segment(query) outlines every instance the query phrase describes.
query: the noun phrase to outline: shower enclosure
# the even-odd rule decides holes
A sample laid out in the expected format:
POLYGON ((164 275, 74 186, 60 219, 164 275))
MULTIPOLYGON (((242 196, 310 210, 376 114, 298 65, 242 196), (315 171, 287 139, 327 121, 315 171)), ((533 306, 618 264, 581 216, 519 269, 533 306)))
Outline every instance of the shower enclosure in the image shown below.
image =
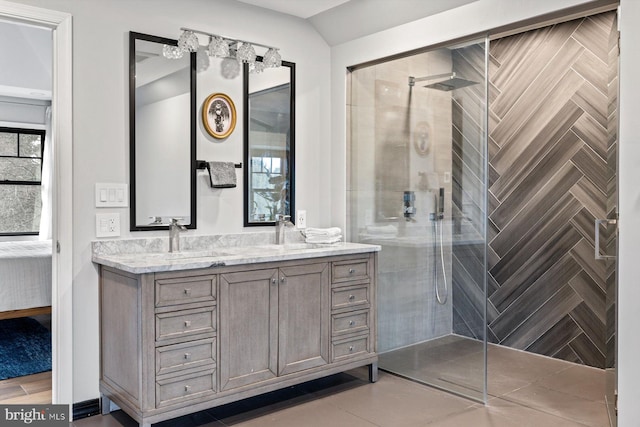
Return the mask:
POLYGON ((350 241, 382 245, 378 269, 378 346, 380 368, 401 376, 484 402, 486 398, 486 264, 487 173, 486 166, 487 92, 485 71, 487 67, 486 40, 435 49, 402 58, 350 69, 349 108, 350 113, 348 199, 348 232, 350 241))

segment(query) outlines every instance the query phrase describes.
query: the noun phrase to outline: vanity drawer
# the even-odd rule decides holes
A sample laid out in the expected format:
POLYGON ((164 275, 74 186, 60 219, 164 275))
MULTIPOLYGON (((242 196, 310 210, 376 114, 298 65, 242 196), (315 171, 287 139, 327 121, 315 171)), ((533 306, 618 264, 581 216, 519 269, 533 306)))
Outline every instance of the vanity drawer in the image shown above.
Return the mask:
POLYGON ((156 325, 155 331, 156 337, 156 341, 161 341, 198 335, 205 334, 213 335, 216 330, 216 306, 202 307, 204 308, 177 311, 177 312, 162 313, 156 314, 156 325))
POLYGON ((359 311, 347 312, 345 313, 332 315, 332 335, 338 335, 348 333, 361 332, 365 332, 369 330, 369 310, 361 310, 359 311))
POLYGON ((341 340, 334 340, 332 343, 332 347, 331 358, 332 362, 345 358, 369 352, 369 335, 362 335, 348 338, 341 340))
POLYGON ((363 284, 361 285, 332 289, 332 309, 337 309, 355 307, 369 304, 370 300, 369 295, 369 284, 363 284))
POLYGON ((214 301, 216 296, 216 275, 208 275, 202 276, 168 279, 159 279, 155 281, 155 301, 156 307, 187 303, 199 302, 214 301))
POLYGON ((210 338, 202 340, 160 347, 156 348, 156 374, 161 375, 183 370, 195 368, 202 368, 215 365, 216 343, 216 338, 210 338))
POLYGON ((156 381, 156 407, 160 407, 178 403, 190 399, 200 398, 205 396, 214 394, 216 391, 216 369, 206 370, 188 375, 182 375, 175 377, 156 381))
POLYGON ((366 280, 370 279, 369 274, 369 259, 360 259, 354 260, 335 262, 332 265, 332 283, 339 283, 357 280, 366 280))

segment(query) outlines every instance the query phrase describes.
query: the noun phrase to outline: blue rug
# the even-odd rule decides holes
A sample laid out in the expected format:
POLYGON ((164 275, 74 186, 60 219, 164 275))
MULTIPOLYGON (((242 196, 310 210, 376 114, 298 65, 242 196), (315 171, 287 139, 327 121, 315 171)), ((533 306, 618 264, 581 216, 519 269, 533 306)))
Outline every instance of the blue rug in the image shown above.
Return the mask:
POLYGON ((24 318, 0 320, 0 380, 43 372, 51 370, 51 332, 34 319, 26 317, 24 318))

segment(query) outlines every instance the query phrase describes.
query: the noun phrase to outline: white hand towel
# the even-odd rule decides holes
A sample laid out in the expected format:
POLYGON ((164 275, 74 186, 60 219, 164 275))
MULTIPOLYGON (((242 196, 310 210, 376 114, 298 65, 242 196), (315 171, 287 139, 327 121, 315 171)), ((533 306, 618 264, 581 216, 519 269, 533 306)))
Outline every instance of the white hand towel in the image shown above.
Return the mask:
POLYGON ((335 236, 307 236, 305 240, 307 242, 305 243, 327 244, 331 244, 341 242, 342 238, 342 235, 339 235, 335 236))
POLYGON ((306 236, 320 236, 331 237, 340 236, 342 233, 340 227, 332 227, 330 228, 306 228, 305 233, 306 236))

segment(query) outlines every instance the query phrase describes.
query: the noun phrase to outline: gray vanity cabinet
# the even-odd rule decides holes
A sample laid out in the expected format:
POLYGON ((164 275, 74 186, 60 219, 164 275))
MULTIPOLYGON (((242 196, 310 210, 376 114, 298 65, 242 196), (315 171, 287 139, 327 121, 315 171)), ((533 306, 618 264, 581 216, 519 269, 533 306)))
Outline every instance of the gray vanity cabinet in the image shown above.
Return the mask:
POLYGON ((103 413, 109 412, 111 400, 145 427, 151 424, 369 364, 371 380, 376 380, 377 356, 375 352, 375 296, 376 252, 367 253, 178 271, 135 274, 102 265, 100 271, 101 392, 103 413))
POLYGON ((329 282, 329 264, 325 263, 308 264, 280 269, 279 298, 279 341, 278 346, 279 356, 278 375, 285 375, 323 366, 329 363, 329 329, 330 325, 329 314, 330 307, 329 282))
POLYGON ((328 364, 329 292, 329 265, 325 263, 307 264, 276 269, 266 269, 220 274, 220 298, 224 302, 220 310, 220 339, 221 349, 220 360, 221 390, 229 390, 284 375, 328 364))
POLYGON ((229 390, 277 377, 277 357, 278 289, 277 284, 278 272, 277 268, 251 271, 221 274, 220 293, 225 302, 225 307, 220 311, 221 323, 220 337, 221 341, 221 366, 220 370, 221 382, 221 390, 229 390))

